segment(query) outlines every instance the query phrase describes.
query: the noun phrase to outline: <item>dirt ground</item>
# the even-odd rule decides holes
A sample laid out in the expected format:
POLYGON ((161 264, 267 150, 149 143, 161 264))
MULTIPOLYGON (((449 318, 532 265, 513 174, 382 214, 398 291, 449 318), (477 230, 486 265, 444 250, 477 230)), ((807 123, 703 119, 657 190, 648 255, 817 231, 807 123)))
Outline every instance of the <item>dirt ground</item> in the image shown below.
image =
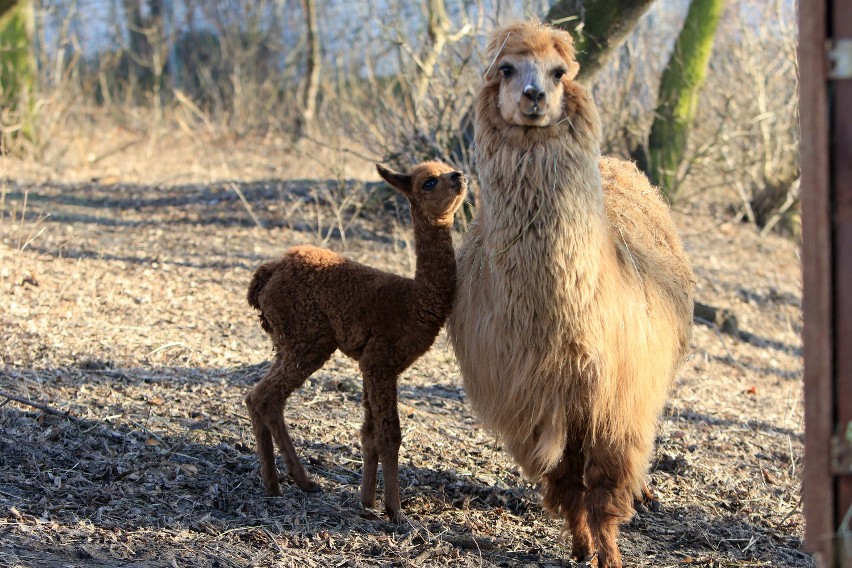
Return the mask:
MULTIPOLYGON (((400 379, 402 500, 409 521, 401 527, 389 523, 381 510, 364 510, 359 504, 361 393, 357 368, 339 354, 292 397, 286 416, 299 453, 324 492, 307 495, 285 480, 284 498, 263 498, 251 430, 242 399, 263 373, 272 350, 244 296, 251 272, 259 263, 295 243, 324 243, 373 266, 412 273, 411 231, 400 203, 381 197, 370 163, 326 148, 293 148, 281 141, 206 141, 184 137, 145 139, 117 130, 65 147, 61 155, 38 164, 1 157, 0 332, 3 343, 0 392, 46 406, 41 409, 0 396, 0 566, 571 566, 558 521, 543 512, 537 488, 524 480, 492 434, 480 427, 467 402, 452 351, 445 336, 400 379)), ((759 238, 752 227, 728 222, 707 204, 677 207, 676 217, 697 271, 699 300, 735 310, 742 334, 737 338, 696 323, 692 356, 679 375, 662 419, 649 483, 661 502, 659 510, 641 510, 623 530, 620 542, 627 566, 813 566, 802 546, 803 526, 800 496, 803 444, 800 268, 796 243, 772 236, 759 238)))

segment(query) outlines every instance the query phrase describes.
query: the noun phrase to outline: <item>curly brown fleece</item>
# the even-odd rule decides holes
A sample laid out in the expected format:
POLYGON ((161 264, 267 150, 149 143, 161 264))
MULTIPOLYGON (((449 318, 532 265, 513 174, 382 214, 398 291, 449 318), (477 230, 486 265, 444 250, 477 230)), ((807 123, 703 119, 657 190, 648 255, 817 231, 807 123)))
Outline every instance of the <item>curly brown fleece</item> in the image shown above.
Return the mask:
POLYGON ((269 372, 246 396, 261 463, 261 475, 267 495, 281 496, 274 455, 273 438, 283 454, 290 475, 301 490, 312 492, 320 487, 308 477, 297 456, 282 415, 288 396, 328 360, 336 348, 359 362, 364 381, 363 398, 365 417, 361 432, 364 465, 360 499, 365 506, 374 507, 378 462, 383 463, 385 510, 393 520, 402 520, 398 483, 398 453, 401 437, 397 405, 397 376, 430 348, 450 312, 456 286, 456 265, 451 234, 454 213, 461 204, 467 187, 463 174, 440 162, 426 162, 415 167, 409 175, 397 174, 376 165, 382 177, 409 199, 416 250, 416 271, 413 279, 385 272, 357 263, 328 250, 309 246, 292 247, 282 258, 264 263, 256 270, 248 291, 248 303, 260 311, 261 324, 274 343, 276 355, 269 372))
POLYGON ((495 31, 490 40, 488 60, 493 62, 477 97, 475 122, 476 156, 482 191, 481 208, 459 251, 459 289, 448 327, 471 403, 482 421, 500 434, 506 448, 529 476, 542 481, 545 505, 563 517, 573 538, 572 557, 591 557, 596 547, 599 568, 614 568, 622 565, 617 543, 618 523, 632 515, 632 498, 642 488, 659 416, 670 384, 689 344, 694 276, 667 207, 658 192, 630 162, 600 158, 600 124, 596 108, 586 90, 572 80, 577 71, 571 35, 536 22, 514 24, 495 31))

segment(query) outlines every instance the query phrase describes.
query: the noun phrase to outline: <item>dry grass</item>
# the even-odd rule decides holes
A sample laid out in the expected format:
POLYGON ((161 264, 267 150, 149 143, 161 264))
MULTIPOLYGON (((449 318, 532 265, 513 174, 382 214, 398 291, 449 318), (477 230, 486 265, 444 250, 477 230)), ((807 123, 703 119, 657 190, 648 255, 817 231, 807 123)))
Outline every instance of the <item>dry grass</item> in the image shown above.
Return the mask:
MULTIPOLYGON (((120 148, 131 135, 116 131, 91 141, 90 152, 105 156, 93 162, 67 154, 50 168, 5 159, 0 165, 5 190, 0 266, 16 268, 0 273, 0 336, 4 337, 0 390, 70 413, 69 419, 0 397, 0 564, 12 566, 471 566, 570 566, 557 521, 543 514, 538 494, 470 413, 452 352, 444 338, 399 381, 403 435, 400 481, 408 525, 397 527, 359 505, 360 461, 357 432, 361 417, 358 369, 338 356, 294 395, 287 414, 297 448, 325 492, 307 496, 290 484, 281 499, 263 498, 250 427, 241 398, 262 374, 271 349, 243 295, 254 266, 289 245, 317 241, 316 215, 336 224, 335 204, 311 198, 323 188, 337 192, 337 176, 274 140, 196 143, 179 135, 160 136, 148 152, 120 148), (234 181, 264 228, 258 228, 229 182, 234 181), (11 217, 27 195, 29 215, 11 217), (23 249, 17 243, 28 234, 39 235, 23 249)), ((803 522, 799 500, 802 452, 800 273, 795 245, 771 236, 761 239, 750 226, 720 223, 697 205, 677 215, 699 278, 699 299, 736 310, 745 335, 739 340, 696 325, 692 357, 678 379, 661 425, 651 480, 663 508, 641 512, 624 530, 621 544, 629 566, 813 566, 802 547, 803 522)), ((346 241, 350 255, 379 267, 410 271, 407 228, 390 203, 384 208, 367 193, 359 213, 347 219, 346 241)), ((343 179, 372 180, 371 164, 347 157, 343 179)), ((330 164, 344 165, 341 154, 315 148, 309 153, 330 164)), ((342 249, 341 239, 331 236, 330 245, 342 249)))

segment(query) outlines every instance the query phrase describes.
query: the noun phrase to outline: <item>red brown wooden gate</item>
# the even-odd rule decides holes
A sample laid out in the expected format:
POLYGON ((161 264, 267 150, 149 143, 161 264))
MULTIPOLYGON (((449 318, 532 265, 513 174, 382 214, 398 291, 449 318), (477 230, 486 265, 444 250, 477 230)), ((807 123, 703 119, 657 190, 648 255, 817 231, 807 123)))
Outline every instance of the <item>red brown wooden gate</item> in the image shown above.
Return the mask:
POLYGON ((799 52, 800 90, 803 246, 805 393, 805 476, 803 486, 807 545, 822 566, 852 567, 852 536, 850 522, 852 515, 852 0, 800 0, 799 52))

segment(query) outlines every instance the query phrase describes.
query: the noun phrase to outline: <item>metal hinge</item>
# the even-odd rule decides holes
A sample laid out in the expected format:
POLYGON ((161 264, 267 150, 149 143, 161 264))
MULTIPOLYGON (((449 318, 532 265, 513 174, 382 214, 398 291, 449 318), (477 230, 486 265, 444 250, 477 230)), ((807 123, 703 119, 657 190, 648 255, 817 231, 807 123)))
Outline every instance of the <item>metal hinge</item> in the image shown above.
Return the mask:
POLYGON ((829 63, 829 68, 828 77, 832 80, 843 80, 852 79, 852 39, 839 39, 837 40, 830 40, 827 45, 827 52, 829 63))
POLYGON ((831 473, 834 475, 848 475, 852 474, 852 421, 846 423, 845 430, 832 437, 831 442, 831 473))

